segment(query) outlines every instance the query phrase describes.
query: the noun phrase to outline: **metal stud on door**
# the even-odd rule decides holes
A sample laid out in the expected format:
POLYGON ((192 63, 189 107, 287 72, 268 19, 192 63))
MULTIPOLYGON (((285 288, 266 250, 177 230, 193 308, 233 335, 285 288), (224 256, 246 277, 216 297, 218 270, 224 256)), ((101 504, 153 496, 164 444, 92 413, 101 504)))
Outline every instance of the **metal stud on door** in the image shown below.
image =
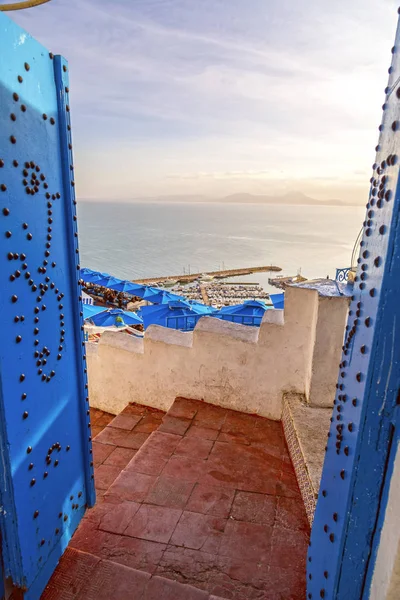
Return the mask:
POLYGON ((369 597, 369 578, 374 559, 374 547, 379 539, 378 516, 384 510, 382 500, 387 483, 386 478, 393 455, 391 448, 399 434, 397 402, 400 385, 400 192, 399 175, 400 153, 400 25, 397 31, 385 100, 375 163, 372 168, 371 186, 363 235, 346 330, 336 394, 318 500, 312 531, 307 566, 307 598, 314 598, 358 600, 369 597))
POLYGON ((0 12, 0 304, 1 326, 0 361, 0 395, 1 503, 3 510, 0 519, 4 576, 11 579, 28 600, 38 598, 87 507, 95 502, 93 479, 91 439, 79 275, 79 258, 74 188, 69 100, 68 66, 65 60, 50 53, 6 16, 0 12))

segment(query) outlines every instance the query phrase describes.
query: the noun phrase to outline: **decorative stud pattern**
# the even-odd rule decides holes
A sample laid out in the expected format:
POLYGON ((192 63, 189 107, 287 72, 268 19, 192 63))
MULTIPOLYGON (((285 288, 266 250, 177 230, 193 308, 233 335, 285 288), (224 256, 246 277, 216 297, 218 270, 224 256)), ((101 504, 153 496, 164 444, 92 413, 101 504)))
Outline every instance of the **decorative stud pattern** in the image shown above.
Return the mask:
MULTIPOLYGON (((346 329, 337 387, 321 483, 321 493, 316 507, 307 564, 307 598, 323 597, 332 600, 347 597, 349 588, 353 598, 363 597, 363 586, 367 576, 366 570, 371 550, 365 541, 369 515, 373 524, 373 506, 378 507, 380 486, 379 479, 383 474, 390 419, 385 416, 393 409, 393 399, 386 398, 384 406, 385 387, 380 381, 395 377, 400 381, 400 373, 394 374, 397 362, 386 348, 395 348, 394 339, 398 333, 394 311, 398 301, 398 294, 392 305, 388 299, 393 292, 393 286, 384 285, 384 276, 397 281, 399 275, 394 266, 399 260, 397 247, 400 234, 397 224, 400 209, 398 193, 399 177, 398 155, 400 150, 400 55, 393 49, 383 114, 372 177, 360 253, 346 329), (360 451, 361 447, 367 449, 370 444, 369 462, 362 469, 358 461, 366 460, 360 451), (352 500, 361 496, 369 499, 365 504, 352 500), (380 329, 386 316, 388 314, 387 330, 380 329), (379 344, 379 360, 374 354, 379 344), (364 426, 369 430, 364 439, 364 426), (391 265, 385 273, 385 264, 391 265), (358 464, 357 473, 352 469, 358 464)), ((400 28, 397 33, 395 48, 399 45, 400 28)), ((393 387, 398 388, 398 383, 392 383, 393 387)))
MULTIPOLYGON (((5 295, 3 337, 9 349, 0 366, 10 383, 2 389, 8 444, 2 450, 9 453, 10 471, 10 497, 4 496, 4 509, 9 514, 7 536, 17 544, 22 537, 27 541, 16 551, 22 558, 23 571, 12 563, 13 557, 5 551, 2 556, 6 570, 29 587, 33 581, 38 581, 49 554, 58 555, 62 551, 58 544, 61 536, 68 541, 87 507, 94 504, 93 468, 90 464, 91 443, 87 434, 89 421, 85 405, 87 381, 83 353, 81 364, 77 361, 83 339, 81 309, 76 307, 81 291, 78 281, 79 256, 73 175, 73 168, 69 99, 64 96, 68 83, 68 73, 62 58, 43 53, 43 48, 28 36, 20 53, 10 53, 10 60, 0 61, 1 109, 4 114, 0 162, 0 222, 3 226, 0 238, 0 257, 3 261, 2 291, 5 295), (17 516, 22 512, 30 517, 27 524, 17 516), (24 530, 20 531, 20 523, 24 523, 24 530)), ((0 12, 0 51, 7 53, 20 38, 23 31, 0 12)))

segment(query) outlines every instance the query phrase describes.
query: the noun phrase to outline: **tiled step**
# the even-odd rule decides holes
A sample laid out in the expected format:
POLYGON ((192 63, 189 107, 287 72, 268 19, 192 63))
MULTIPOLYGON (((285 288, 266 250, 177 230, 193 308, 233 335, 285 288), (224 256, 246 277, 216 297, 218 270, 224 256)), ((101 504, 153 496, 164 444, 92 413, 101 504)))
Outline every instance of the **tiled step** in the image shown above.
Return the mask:
POLYGON ((93 458, 95 470, 95 479, 97 498, 101 498, 120 473, 135 455, 138 450, 151 434, 161 424, 164 412, 153 408, 135 404, 129 404, 120 415, 110 419, 110 415, 104 414, 100 417, 101 424, 107 419, 108 423, 93 439, 93 458))
POLYGON ((61 560, 56 571, 42 595, 41 600, 197 600, 222 600, 194 587, 130 568, 107 560, 102 560, 92 555, 68 548, 61 560))
MULTIPOLYGON (((94 457, 100 493, 96 507, 89 511, 71 541, 69 551, 79 551, 76 560, 78 572, 80 561, 96 561, 93 572, 100 582, 85 590, 87 600, 120 597, 98 595, 109 585, 99 572, 110 573, 110 581, 114 581, 114 569, 118 570, 121 587, 125 576, 130 581, 136 578, 146 592, 125 598, 161 599, 206 598, 210 600, 297 600, 305 598, 305 562, 309 531, 306 515, 287 449, 281 424, 257 416, 235 412, 198 401, 177 399, 166 415, 137 405, 130 406, 101 432, 94 441, 94 457)), ((80 600, 81 596, 66 596, 65 600, 80 600)), ((60 598, 64 596, 47 596, 45 600, 60 598)))
MULTIPOLYGON (((305 561, 309 532, 307 520, 297 483, 287 450, 281 424, 252 415, 239 413, 197 401, 178 399, 165 416, 157 415, 158 426, 135 452, 133 457, 110 486, 94 510, 90 511, 71 542, 72 547, 97 557, 157 576, 193 586, 209 594, 232 600, 295 600, 305 597, 305 561)), ((99 436, 102 446, 121 444, 129 450, 140 422, 120 434, 117 426, 99 436)), ((131 427, 134 421, 126 421, 126 426, 131 427)))

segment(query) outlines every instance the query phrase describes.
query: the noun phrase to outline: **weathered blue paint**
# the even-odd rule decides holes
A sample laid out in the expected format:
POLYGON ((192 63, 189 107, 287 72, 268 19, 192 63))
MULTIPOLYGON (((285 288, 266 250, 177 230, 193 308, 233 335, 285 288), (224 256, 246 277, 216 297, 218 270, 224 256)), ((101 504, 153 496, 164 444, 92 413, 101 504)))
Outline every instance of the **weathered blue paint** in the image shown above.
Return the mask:
POLYGON ((34 600, 38 598, 87 507, 95 503, 93 476, 87 383, 79 277, 78 245, 72 161, 67 62, 62 58, 53 56, 6 16, 0 12, 0 309, 2 325, 0 351, 0 496, 2 511, 0 518, 4 572, 24 593, 25 598, 34 600))
POLYGON ((398 27, 385 102, 376 158, 374 165, 356 279, 353 290, 335 401, 319 495, 312 531, 307 566, 308 598, 349 599, 368 598, 372 570, 384 512, 390 475, 393 442, 398 443, 398 396, 400 388, 400 189, 399 181, 400 145, 400 32, 398 27))

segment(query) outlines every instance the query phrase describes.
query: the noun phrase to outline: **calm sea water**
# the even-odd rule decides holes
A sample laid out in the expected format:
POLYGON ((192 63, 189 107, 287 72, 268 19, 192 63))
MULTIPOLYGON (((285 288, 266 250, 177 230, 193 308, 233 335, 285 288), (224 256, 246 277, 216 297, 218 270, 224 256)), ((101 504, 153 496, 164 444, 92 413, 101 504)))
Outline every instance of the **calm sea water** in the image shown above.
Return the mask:
MULTIPOLYGON (((203 272, 211 270, 273 264, 282 267, 282 275, 294 275, 300 270, 308 278, 334 276, 336 267, 349 267, 353 246, 364 219, 365 207, 332 207, 190 203, 125 203, 83 202, 79 203, 79 228, 82 265, 110 273, 118 277, 131 279, 156 276, 177 275, 190 271, 203 272)), ((238 279, 258 282, 268 290, 268 273, 258 273, 238 279)))

